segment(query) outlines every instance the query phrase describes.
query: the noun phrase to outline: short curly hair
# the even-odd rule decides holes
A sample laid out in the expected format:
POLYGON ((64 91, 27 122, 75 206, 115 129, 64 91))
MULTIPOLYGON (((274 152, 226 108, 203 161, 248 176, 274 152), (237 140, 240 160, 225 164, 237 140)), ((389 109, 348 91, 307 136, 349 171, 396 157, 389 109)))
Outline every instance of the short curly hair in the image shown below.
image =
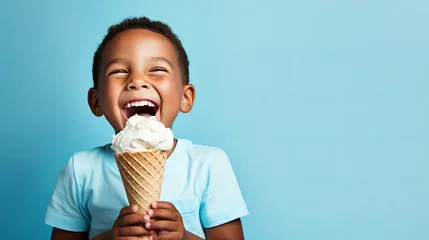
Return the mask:
POLYGON ((99 87, 98 86, 98 81, 101 58, 102 53, 107 43, 120 33, 132 29, 145 29, 153 32, 158 33, 166 37, 173 45, 176 51, 182 75, 183 81, 185 84, 189 84, 189 62, 187 54, 181 42, 168 25, 160 21, 153 21, 146 17, 135 17, 133 18, 128 18, 117 24, 110 26, 107 33, 101 43, 98 47, 94 55, 93 60, 92 72, 93 78, 93 83, 95 88, 99 87))

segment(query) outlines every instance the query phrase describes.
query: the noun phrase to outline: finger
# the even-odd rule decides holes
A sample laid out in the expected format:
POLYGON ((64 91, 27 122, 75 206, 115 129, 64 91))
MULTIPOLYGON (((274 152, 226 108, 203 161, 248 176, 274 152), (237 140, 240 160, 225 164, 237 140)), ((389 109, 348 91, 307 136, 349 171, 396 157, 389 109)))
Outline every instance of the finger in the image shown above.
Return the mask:
POLYGON ((168 209, 173 211, 177 211, 176 207, 173 204, 169 202, 159 201, 157 201, 150 204, 151 208, 156 209, 168 209))
POLYGON ((142 224, 142 225, 146 222, 145 219, 145 215, 134 213, 135 214, 127 215, 117 219, 117 223, 119 227, 132 226, 130 225, 142 224))
POLYGON ((147 230, 141 225, 138 225, 134 226, 130 226, 122 227, 118 229, 118 237, 127 236, 135 236, 148 235, 150 234, 148 230, 147 230))
POLYGON ((120 240, 149 240, 150 238, 149 234, 148 236, 132 236, 120 237, 120 240))
POLYGON ((167 209, 149 209, 148 211, 148 215, 144 216, 147 218, 146 216, 151 217, 149 218, 161 219, 166 220, 179 221, 181 220, 181 216, 179 212, 167 209))
POLYGON ((177 239, 181 239, 180 236, 179 237, 177 233, 168 233, 170 234, 162 235, 154 235, 149 237, 149 240, 166 240, 177 239))
POLYGON ((138 210, 138 206, 134 205, 130 205, 132 206, 127 206, 122 208, 119 214, 118 218, 129 214, 136 213, 138 210))
POLYGON ((145 228, 149 230, 164 230, 172 232, 176 231, 180 231, 181 226, 178 222, 172 221, 164 221, 160 220, 162 221, 157 221, 146 223, 145 224, 145 228))

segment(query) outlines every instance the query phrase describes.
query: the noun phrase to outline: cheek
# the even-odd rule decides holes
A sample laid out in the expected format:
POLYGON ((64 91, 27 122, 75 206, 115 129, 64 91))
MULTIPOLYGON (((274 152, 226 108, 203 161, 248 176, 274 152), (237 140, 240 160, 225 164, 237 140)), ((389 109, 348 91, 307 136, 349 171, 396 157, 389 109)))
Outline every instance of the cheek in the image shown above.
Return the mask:
POLYGON ((106 87, 106 97, 107 95, 110 99, 114 98, 113 99, 117 98, 119 94, 121 91, 121 90, 120 86, 116 86, 116 85, 111 84, 107 86, 106 87))
POLYGON ((112 107, 115 102, 117 102, 119 95, 120 91, 116 90, 118 89, 112 86, 105 86, 102 96, 100 96, 100 100, 102 105, 104 105, 104 108, 107 108, 112 107))
POLYGON ((163 113, 169 115, 173 116, 177 114, 179 112, 182 98, 180 93, 172 86, 171 87, 171 88, 163 92, 162 100, 163 104, 163 113))
POLYGON ((173 108, 180 108, 182 100, 182 95, 177 91, 170 91, 169 95, 168 96, 168 102, 172 109, 173 108))
POLYGON ((171 80, 167 82, 167 81, 163 84, 159 85, 159 90, 162 100, 169 103, 169 104, 176 105, 180 105, 180 104, 182 97, 182 86, 178 86, 180 85, 172 83, 176 81, 177 80, 171 80))

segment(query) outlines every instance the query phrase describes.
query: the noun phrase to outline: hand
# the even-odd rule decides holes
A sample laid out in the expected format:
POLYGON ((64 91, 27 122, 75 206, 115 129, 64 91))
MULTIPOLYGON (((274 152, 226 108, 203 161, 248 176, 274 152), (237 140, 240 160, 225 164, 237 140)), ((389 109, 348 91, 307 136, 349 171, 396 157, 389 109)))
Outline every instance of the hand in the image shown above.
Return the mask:
POLYGON ((137 213, 138 206, 127 206, 121 209, 119 215, 112 228, 111 232, 111 236, 113 240, 127 239, 127 240, 148 239, 149 235, 154 234, 154 231, 145 229, 144 225, 146 221, 144 217, 145 215, 137 213))
POLYGON ((159 201, 151 204, 151 208, 148 210, 147 214, 144 218, 146 222, 145 225, 146 229, 151 230, 159 231, 159 235, 153 235, 148 238, 151 240, 183 240, 185 235, 185 231, 183 221, 180 213, 172 203, 159 201))

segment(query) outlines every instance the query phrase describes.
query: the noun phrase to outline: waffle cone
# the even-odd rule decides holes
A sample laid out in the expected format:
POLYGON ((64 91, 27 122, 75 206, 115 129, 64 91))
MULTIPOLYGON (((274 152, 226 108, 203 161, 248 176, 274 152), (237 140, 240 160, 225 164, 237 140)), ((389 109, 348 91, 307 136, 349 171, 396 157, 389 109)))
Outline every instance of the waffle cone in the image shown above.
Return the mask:
POLYGON ((130 205, 135 205, 139 206, 139 212, 142 213, 149 209, 150 205, 154 200, 159 202, 164 172, 164 167, 167 156, 168 153, 156 150, 145 152, 126 152, 115 155, 116 162, 121 176, 128 200, 130 205))

